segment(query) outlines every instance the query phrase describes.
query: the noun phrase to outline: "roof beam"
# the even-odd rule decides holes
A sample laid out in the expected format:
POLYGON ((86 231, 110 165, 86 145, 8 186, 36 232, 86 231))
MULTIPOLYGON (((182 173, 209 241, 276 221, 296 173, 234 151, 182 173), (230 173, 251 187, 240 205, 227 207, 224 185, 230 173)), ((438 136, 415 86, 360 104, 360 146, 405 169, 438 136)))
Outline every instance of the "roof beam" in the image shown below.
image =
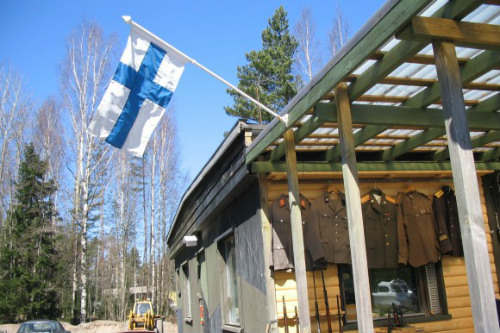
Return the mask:
POLYGON ((496 148, 489 151, 482 153, 480 158, 478 159, 481 161, 489 161, 498 159, 500 156, 500 148, 496 148))
POLYGON ((456 21, 452 19, 421 17, 415 17, 409 26, 398 35, 399 39, 426 42, 437 39, 452 40, 456 45, 461 46, 482 49, 500 49, 500 27, 495 25, 456 21))
MULTIPOLYGON (((462 82, 462 86, 466 85, 487 72, 500 63, 500 51, 485 51, 477 56, 469 60, 465 65, 460 68, 460 74, 462 82)), ((428 88, 422 91, 411 98, 403 105, 407 106, 414 107, 426 107, 440 99, 440 94, 439 83, 437 82, 428 88)))
MULTIPOLYGON (((379 134, 388 128, 388 126, 368 126, 370 127, 366 130, 363 129, 357 132, 353 135, 354 143, 355 147, 366 141, 379 134)), ((341 155, 341 149, 340 145, 336 145, 336 146, 328 150, 324 155, 324 160, 329 161, 336 162, 340 159, 341 155)))
MULTIPOLYGON (((436 161, 432 162, 377 162, 371 161, 369 162, 357 162, 358 172, 383 171, 393 172, 402 171, 410 171, 414 172, 425 171, 451 171, 451 162, 440 162, 436 161)), ((342 166, 340 163, 332 162, 297 162, 297 169, 298 173, 311 172, 342 172, 342 166)), ((286 172, 286 166, 285 162, 276 162, 256 161, 251 163, 251 173, 257 173, 286 172)), ((500 162, 483 162, 475 162, 476 170, 480 171, 487 170, 500 170, 500 162)))
MULTIPOLYGON (((380 126, 419 128, 444 128, 444 115, 442 109, 429 109, 415 108, 400 106, 373 105, 361 104, 353 104, 351 107, 353 124, 362 124, 380 126)), ((482 131, 493 130, 500 130, 500 113, 494 112, 476 112, 473 110, 467 110, 466 112, 469 122, 469 128, 482 131)), ((337 113, 333 112, 332 103, 319 103, 316 107, 315 111, 318 118, 328 122, 337 122, 337 113)), ((363 129, 367 129, 368 126, 363 129)))
MULTIPOLYGON (((359 97, 374 84, 383 80, 384 77, 389 74, 406 60, 412 52, 414 56, 422 47, 423 42, 402 41, 397 46, 387 53, 355 81, 350 86, 350 99, 353 100, 359 97)), ((461 18, 481 5, 482 1, 471 1, 464 0, 450 2, 435 13, 433 17, 440 17, 461 18)), ((436 82, 420 93, 406 101, 402 101, 405 105, 422 107, 423 106, 428 106, 440 98, 439 87, 436 82)), ((361 131, 366 133, 357 133, 359 138, 363 138, 368 137, 368 133, 374 133, 378 134, 389 128, 389 126, 373 128, 369 125, 361 131)), ((469 84, 470 82, 490 69, 489 66, 487 70, 479 69, 482 74, 471 77, 466 75, 473 70, 465 71, 466 77, 462 78, 464 85, 469 84)), ((338 159, 339 153, 339 149, 336 146, 326 153, 327 158, 333 158, 338 159)), ((498 66, 500 56, 497 59, 492 61, 492 67, 498 66)), ((409 148, 419 141, 415 139, 407 146, 409 148)), ((434 57, 430 56, 425 60, 430 60, 434 65, 434 57)), ((437 135, 437 131, 434 130, 426 135, 433 134, 437 135)), ((359 146, 364 141, 359 141, 354 143, 359 146)), ((476 61, 471 64, 468 67, 475 65, 476 61)), ((420 139, 426 138, 424 133, 420 139)), ((403 152, 402 146, 398 151, 403 152)), ((480 60, 487 57, 483 55, 480 60)), ((464 68, 469 61, 464 64, 464 68)), ((389 157, 390 153, 385 156, 389 157)))
MULTIPOLYGON (((295 135, 294 137, 295 141, 296 146, 305 138, 311 133, 321 126, 325 122, 313 115, 310 119, 303 124, 299 128, 295 130, 295 135)), ((284 140, 278 144, 276 148, 270 153, 269 160, 274 161, 281 159, 285 153, 285 145, 284 140)))
MULTIPOLYGON (((401 155, 418 147, 423 144, 446 134, 445 129, 437 128, 430 128, 398 144, 393 147, 386 150, 381 154, 381 159, 385 161, 393 159, 401 155)), ((496 94, 471 108, 469 112, 491 112, 500 108, 500 94, 496 94)), ((440 159, 441 155, 446 153, 434 154, 436 160, 446 159, 447 157, 440 159)))
MULTIPOLYGON (((466 85, 470 83, 475 79, 500 64, 500 51, 485 51, 468 61, 460 68, 462 84, 466 85)), ((439 83, 436 82, 430 86, 406 101, 403 105, 411 107, 426 107, 440 99, 439 83)), ((383 159, 388 160, 396 157, 416 147, 415 144, 422 144, 424 139, 433 139, 432 136, 438 137, 444 134, 439 135, 439 133, 436 129, 428 132, 423 133, 409 143, 405 142, 399 144, 383 153, 383 159)), ((497 103, 496 101, 499 95, 498 94, 494 96, 493 103, 497 103)), ((366 126, 362 131, 370 131, 370 127, 366 126)), ((441 122, 443 123, 443 118, 441 118, 441 122)), ((476 106, 482 105, 481 103, 476 106)))
MULTIPOLYGON (((434 65, 434 60, 433 56, 421 55, 416 54, 423 46, 418 43, 402 41, 396 47, 396 49, 386 53, 379 51, 372 52, 368 57, 371 58, 376 55, 377 64, 373 69, 369 69, 367 74, 362 77, 366 77, 365 82, 357 83, 357 91, 350 93, 350 98, 360 93, 364 93, 360 86, 365 85, 365 89, 369 89, 371 85, 367 84, 370 80, 375 84, 378 78, 383 77, 395 69, 405 61, 426 64, 430 63, 434 65), (405 59, 414 51, 415 51, 409 59, 405 59)), ((474 10, 482 4, 481 0, 458 0, 448 3, 437 11, 434 15, 436 17, 441 17, 462 18, 470 12, 474 10)), ((283 127, 272 123, 268 126, 273 128, 264 132, 260 137, 272 137, 268 140, 259 144, 258 139, 249 147, 246 158, 247 162, 256 158, 266 147, 262 147, 267 143, 269 145, 280 137, 277 135, 281 130, 275 127, 283 127)), ((301 140, 321 126, 316 120, 309 119, 303 126, 309 128, 310 132, 295 136, 296 144, 299 144, 301 140)), ((284 154, 284 144, 282 141, 272 152, 270 158, 273 160, 279 160, 284 154)), ((381 128, 379 129, 368 129, 367 132, 378 134, 387 128, 381 128)), ((336 157, 340 156, 339 151, 328 154, 336 157)), ((363 45, 369 44, 368 39, 362 38, 363 45)), ((355 135, 355 144, 358 145, 363 141, 356 141, 355 135)), ((368 136, 360 134, 358 138, 368 136)), ((460 59, 464 64, 467 59, 460 59)), ((328 72, 332 72, 334 65, 328 72)), ((357 55, 355 60, 357 61, 357 55)))
POLYGON ((410 21, 412 17, 422 10, 431 0, 401 0, 388 2, 366 26, 359 34, 354 37, 304 89, 284 108, 283 113, 288 114, 288 123, 285 127, 279 120, 273 120, 267 127, 248 148, 245 158, 247 164, 256 159, 270 144, 274 142, 324 96, 341 82, 389 39, 410 21))
MULTIPOLYGON (((475 138, 471 140, 472 148, 475 148, 483 146, 491 142, 498 140, 500 140, 500 132, 498 131, 492 131, 485 134, 475 138)), ((450 148, 446 147, 432 154, 432 159, 437 161, 441 161, 446 159, 449 158, 449 149, 450 148)))
POLYGON ((386 161, 391 160, 399 156, 420 146, 425 143, 433 140, 444 135, 446 130, 439 128, 429 128, 418 134, 384 151, 381 155, 381 160, 386 161))

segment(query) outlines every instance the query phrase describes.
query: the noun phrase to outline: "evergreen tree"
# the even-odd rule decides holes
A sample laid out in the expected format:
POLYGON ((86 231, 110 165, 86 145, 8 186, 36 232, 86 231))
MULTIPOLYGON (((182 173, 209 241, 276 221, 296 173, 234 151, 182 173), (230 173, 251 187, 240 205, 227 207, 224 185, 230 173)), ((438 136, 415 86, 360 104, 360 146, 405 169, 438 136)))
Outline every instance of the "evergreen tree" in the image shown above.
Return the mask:
POLYGON ((3 248, 0 255, 0 320, 11 322, 20 318, 54 318, 58 316, 59 293, 55 282, 59 268, 58 254, 55 249, 56 235, 52 217, 56 215, 51 200, 57 188, 52 180, 47 179, 48 163, 40 158, 31 143, 25 147, 24 155, 19 167, 19 177, 16 185, 16 199, 8 217, 12 226, 11 240, 11 246, 3 248))
MULTIPOLYGON (((268 20, 268 27, 262 32, 262 50, 248 52, 245 57, 249 63, 243 67, 238 66, 237 75, 239 80, 238 88, 278 113, 297 94, 297 86, 292 71, 294 54, 298 46, 298 42, 289 32, 289 26, 286 12, 281 5, 276 11, 272 18, 268 20)), ((234 106, 225 108, 226 114, 254 120, 260 123, 269 122, 273 117, 248 100, 242 97, 234 90, 228 89, 228 93, 234 98, 234 106)))

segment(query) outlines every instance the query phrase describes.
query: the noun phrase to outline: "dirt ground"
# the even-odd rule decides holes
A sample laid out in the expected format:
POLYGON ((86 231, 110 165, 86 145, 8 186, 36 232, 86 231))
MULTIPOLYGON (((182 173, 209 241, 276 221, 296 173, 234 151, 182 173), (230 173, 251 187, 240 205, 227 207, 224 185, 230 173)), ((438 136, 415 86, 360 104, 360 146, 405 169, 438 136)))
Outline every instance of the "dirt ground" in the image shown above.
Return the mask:
MULTIPOLYGON (((126 330, 127 326, 127 322, 120 322, 99 320, 93 322, 81 324, 76 326, 66 323, 62 323, 66 330, 68 330, 72 333, 117 333, 126 330)), ((19 328, 19 324, 7 324, 5 325, 0 325, 0 333, 16 333, 17 329, 19 328)), ((177 325, 164 321, 164 333, 177 333, 177 325)))

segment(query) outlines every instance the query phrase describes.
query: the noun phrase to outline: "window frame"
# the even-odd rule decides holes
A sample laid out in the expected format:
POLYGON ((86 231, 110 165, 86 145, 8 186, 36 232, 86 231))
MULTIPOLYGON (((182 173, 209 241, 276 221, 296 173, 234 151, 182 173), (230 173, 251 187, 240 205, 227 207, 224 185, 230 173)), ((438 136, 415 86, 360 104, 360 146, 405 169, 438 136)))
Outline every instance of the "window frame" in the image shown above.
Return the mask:
POLYGON ((186 262, 181 265, 182 278, 181 289, 181 295, 183 307, 183 315, 185 323, 192 323, 192 294, 190 277, 189 262, 186 262))
POLYGON ((242 326, 241 307, 241 301, 240 282, 237 272, 238 262, 236 254, 236 237, 233 229, 230 229, 217 238, 217 245, 220 267, 219 266, 220 280, 220 291, 221 303, 223 311, 223 330, 226 331, 240 332, 242 326), (236 306, 232 309, 228 304, 227 299, 236 300, 236 306), (226 246, 232 240, 232 251, 234 252, 228 254, 226 246), (232 260, 233 268, 229 268, 228 264, 229 256, 233 256, 232 260), (234 280, 234 285, 232 289, 228 280, 232 279, 230 274, 235 274, 232 278, 234 280), (237 314, 231 314, 231 310, 237 312, 237 314), (230 317, 237 316, 237 319, 233 318, 230 317))
MULTIPOLYGON (((405 322, 410 323, 445 320, 453 318, 448 312, 446 290, 444 284, 444 279, 442 271, 442 261, 417 268, 412 267, 413 273, 415 277, 417 297, 419 304, 420 311, 417 313, 412 313, 405 316, 405 322), (429 297, 429 281, 427 280, 425 268, 429 265, 434 265, 434 270, 436 281, 436 286, 438 294, 439 305, 441 311, 437 313, 432 312, 429 297)), ((343 274, 349 272, 350 265, 337 265, 340 292, 341 306, 344 310, 346 306, 345 290, 343 274)), ((346 326, 345 329, 357 329, 357 320, 347 320, 345 313, 342 319, 346 326)), ((387 322, 387 317, 374 317, 373 319, 375 326, 384 326, 387 322)), ((370 289, 370 294, 375 290, 370 289)), ((350 271, 352 275, 352 267, 350 271)))

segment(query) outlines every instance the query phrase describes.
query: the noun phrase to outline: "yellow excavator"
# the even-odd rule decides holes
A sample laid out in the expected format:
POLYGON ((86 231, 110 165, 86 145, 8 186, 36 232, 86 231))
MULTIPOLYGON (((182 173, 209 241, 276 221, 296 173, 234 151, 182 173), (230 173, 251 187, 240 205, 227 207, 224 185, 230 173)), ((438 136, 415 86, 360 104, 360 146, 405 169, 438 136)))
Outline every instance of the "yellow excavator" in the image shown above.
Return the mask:
POLYGON ((163 333, 163 321, 160 315, 154 315, 154 310, 152 302, 146 300, 144 301, 139 301, 135 302, 133 309, 130 311, 128 323, 128 332, 133 333, 137 333, 141 332, 148 333, 152 332, 157 333, 163 333))

